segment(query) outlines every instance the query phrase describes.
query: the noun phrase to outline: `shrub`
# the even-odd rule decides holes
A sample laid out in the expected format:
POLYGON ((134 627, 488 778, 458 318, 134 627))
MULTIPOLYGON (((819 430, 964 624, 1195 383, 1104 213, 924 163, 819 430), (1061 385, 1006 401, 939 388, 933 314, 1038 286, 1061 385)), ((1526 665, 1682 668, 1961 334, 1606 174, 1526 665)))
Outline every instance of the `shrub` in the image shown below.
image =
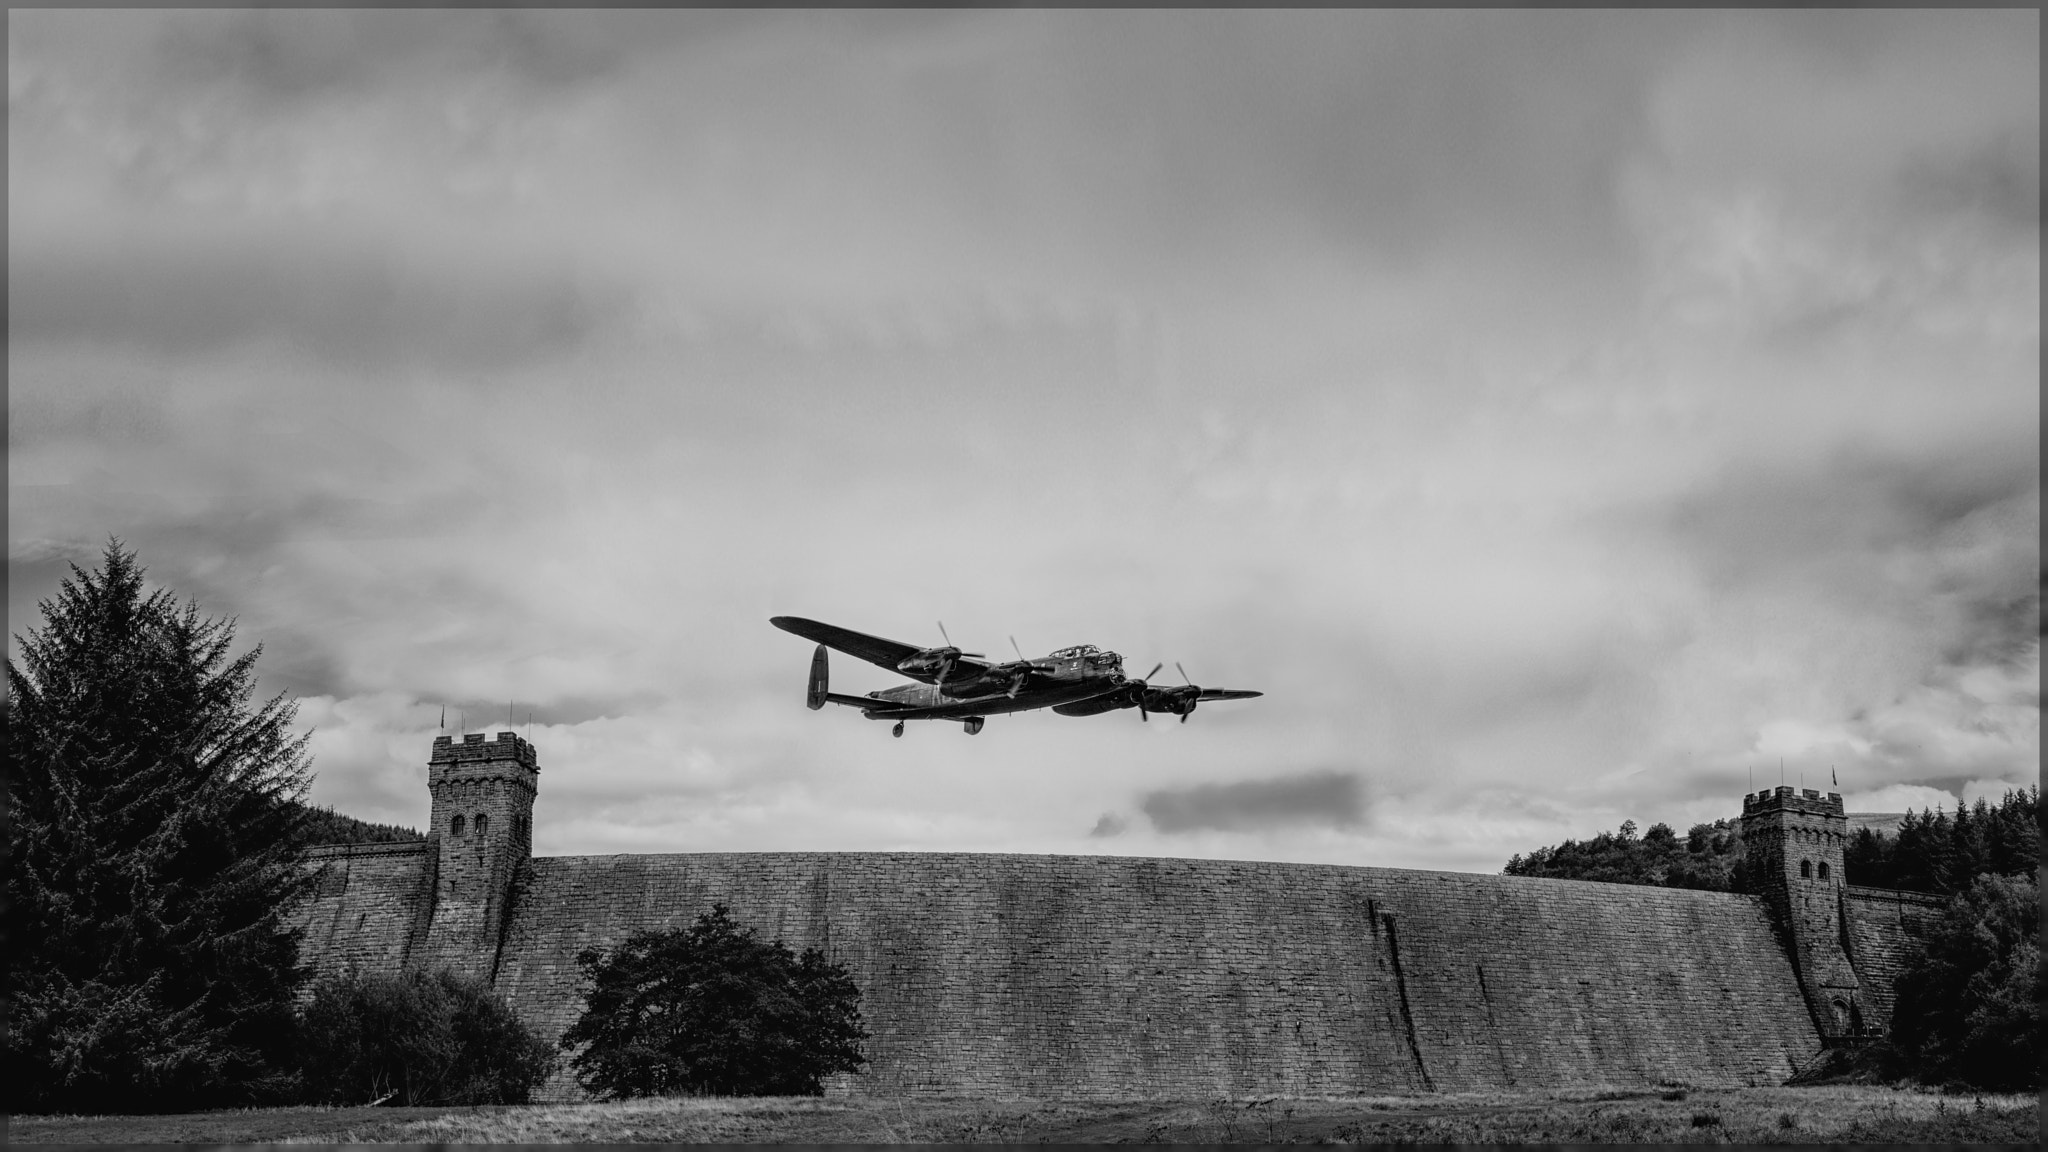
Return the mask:
POLYGON ((327 1104, 368 1104, 387 1098, 404 1105, 463 1105, 523 1102, 555 1070, 555 1049, 525 1025, 486 984, 451 973, 410 971, 398 977, 335 976, 319 980, 301 1017, 302 1073, 308 1102, 327 1104))
POLYGON ((583 1087, 604 1098, 657 1095, 818 1095, 825 1074, 856 1070, 864 1062, 858 1046, 868 1035, 861 1027, 858 990, 843 969, 812 948, 798 958, 780 941, 762 943, 754 929, 739 927, 724 904, 716 904, 688 930, 637 931, 610 955, 587 949, 577 957, 587 985, 587 1011, 561 1038, 563 1048, 585 1047, 571 1062, 583 1087))

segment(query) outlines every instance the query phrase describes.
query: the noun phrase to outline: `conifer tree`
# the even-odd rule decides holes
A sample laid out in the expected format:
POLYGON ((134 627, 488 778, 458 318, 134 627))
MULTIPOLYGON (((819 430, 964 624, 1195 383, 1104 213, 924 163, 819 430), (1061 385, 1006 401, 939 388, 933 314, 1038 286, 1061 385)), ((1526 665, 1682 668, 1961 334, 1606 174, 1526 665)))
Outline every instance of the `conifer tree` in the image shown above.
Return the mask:
POLYGON ((259 1101, 286 1088, 293 992, 300 981, 296 936, 282 918, 307 883, 292 854, 308 775, 304 739, 288 732, 296 707, 279 696, 252 707, 256 650, 231 658, 234 621, 207 619, 165 590, 147 591, 133 553, 111 540, 96 572, 73 569, 55 598, 41 603, 42 627, 16 637, 21 663, 9 658, 8 793, 13 826, 5 919, 9 994, 6 1068, 12 1110, 140 1111, 259 1101))
POLYGON ((2037 1090, 2041 1087, 2039 887, 2034 874, 2003 876, 1982 873, 1951 899, 1942 917, 1930 929, 1920 952, 1898 976, 1891 1040, 1907 1071, 1928 1084, 1954 1084, 2005 1091, 2037 1090))

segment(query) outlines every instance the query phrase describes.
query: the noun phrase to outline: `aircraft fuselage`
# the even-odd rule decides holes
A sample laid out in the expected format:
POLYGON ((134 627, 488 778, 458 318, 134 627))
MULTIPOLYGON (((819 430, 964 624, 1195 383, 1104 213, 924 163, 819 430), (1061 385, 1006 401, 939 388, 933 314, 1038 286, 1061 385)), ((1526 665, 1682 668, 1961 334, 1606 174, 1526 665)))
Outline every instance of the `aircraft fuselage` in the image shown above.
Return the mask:
POLYGON ((962 718, 1021 712, 1092 698, 1117 687, 1112 675, 1089 670, 1069 679, 1057 678, 1036 672, 1031 683, 1012 698, 1005 690, 982 693, 971 690, 959 696, 931 685, 911 684, 866 693, 877 702, 875 709, 862 709, 870 719, 897 719, 906 711, 914 711, 919 718, 962 718))

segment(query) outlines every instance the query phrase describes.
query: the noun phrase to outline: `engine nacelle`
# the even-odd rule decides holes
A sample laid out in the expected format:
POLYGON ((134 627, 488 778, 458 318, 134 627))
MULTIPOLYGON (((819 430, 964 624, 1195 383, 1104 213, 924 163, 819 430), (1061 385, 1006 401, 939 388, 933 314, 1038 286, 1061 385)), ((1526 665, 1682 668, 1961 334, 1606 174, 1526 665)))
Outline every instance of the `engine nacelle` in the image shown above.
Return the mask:
POLYGON ((1013 697, 1023 690, 1028 685, 1034 669, 1030 664, 1021 662, 1001 665, 991 670, 990 681, 1000 690, 1013 697))
POLYGON ((1143 694, 1143 706, 1147 712, 1187 715, 1194 710, 1199 700, 1201 688, 1193 686, 1177 686, 1160 688, 1147 688, 1143 694))
POLYGON ((939 679, 946 679, 963 654, 957 647, 946 646, 937 648, 922 649, 896 664, 896 670, 910 676, 932 675, 939 679))

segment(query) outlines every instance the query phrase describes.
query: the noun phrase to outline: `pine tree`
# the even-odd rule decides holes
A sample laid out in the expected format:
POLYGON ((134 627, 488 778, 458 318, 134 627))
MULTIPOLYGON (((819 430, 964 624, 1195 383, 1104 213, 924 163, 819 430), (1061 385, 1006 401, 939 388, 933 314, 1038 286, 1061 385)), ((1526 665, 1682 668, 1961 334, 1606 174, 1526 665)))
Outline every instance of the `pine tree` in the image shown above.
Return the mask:
POLYGON ((234 621, 205 619, 166 590, 147 592, 133 553, 112 540, 97 572, 73 569, 54 599, 39 604, 44 626, 16 639, 22 661, 9 660, 8 793, 13 824, 5 919, 9 997, 6 1068, 13 1110, 140 1111, 259 1101, 284 1089, 298 966, 296 936, 282 918, 308 882, 292 855, 307 781, 306 740, 287 731, 297 708, 280 696, 251 707, 257 649, 230 659, 234 621))
POLYGON ((1858 829, 1845 848, 1844 855, 1845 882, 1852 884, 1883 888, 1898 888, 1895 855, 1898 843, 1892 838, 1867 826, 1858 829))

